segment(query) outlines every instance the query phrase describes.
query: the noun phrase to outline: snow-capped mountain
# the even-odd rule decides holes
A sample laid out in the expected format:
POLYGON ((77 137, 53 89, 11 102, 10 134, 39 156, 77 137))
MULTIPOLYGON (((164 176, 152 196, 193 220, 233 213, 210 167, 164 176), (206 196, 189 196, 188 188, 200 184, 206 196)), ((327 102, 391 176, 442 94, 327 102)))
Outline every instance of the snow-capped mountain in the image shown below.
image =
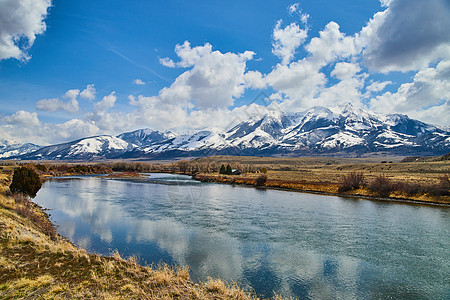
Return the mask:
POLYGON ((380 152, 399 155, 440 155, 450 152, 450 132, 398 114, 386 115, 376 114, 348 105, 331 108, 316 107, 301 113, 270 112, 265 115, 250 118, 227 131, 215 130, 207 130, 179 133, 154 131, 149 129, 143 129, 121 134, 116 137, 110 136, 91 137, 64 144, 46 147, 18 157, 24 159, 86 159, 109 158, 138 158, 163 159, 179 157, 194 157, 214 155, 323 155, 357 156, 362 154, 380 152))
POLYGON ((0 159, 4 159, 12 157, 16 157, 22 155, 35 151, 41 148, 41 146, 29 143, 21 144, 11 140, 4 139, 0 139, 0 159))
POLYGON ((86 160, 104 158, 112 159, 119 158, 124 154, 138 147, 133 144, 116 137, 105 135, 86 138, 62 144, 47 146, 31 153, 19 156, 22 159, 33 159, 56 160, 86 160))
POLYGON ((154 131, 150 129, 142 129, 131 132, 129 132, 118 135, 117 138, 121 139, 135 145, 139 147, 146 147, 154 144, 160 142, 165 141, 176 136, 175 134, 169 131, 163 132, 158 131, 154 131))

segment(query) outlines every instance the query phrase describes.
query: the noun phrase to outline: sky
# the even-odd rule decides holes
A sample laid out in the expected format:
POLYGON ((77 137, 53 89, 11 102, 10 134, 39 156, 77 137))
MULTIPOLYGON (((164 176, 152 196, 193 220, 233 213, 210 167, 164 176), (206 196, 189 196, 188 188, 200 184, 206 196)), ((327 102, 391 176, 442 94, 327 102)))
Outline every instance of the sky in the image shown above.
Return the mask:
POLYGON ((177 131, 207 129, 228 129, 232 124, 255 115, 276 111, 301 112, 315 106, 332 107, 349 103, 356 107, 384 114, 400 113, 425 122, 440 126, 450 126, 450 0, 349 0, 259 1, 255 0, 229 1, 71 0, 0 0, 0 138, 45 145, 65 142, 84 137, 105 134, 117 134, 141 128, 177 131))

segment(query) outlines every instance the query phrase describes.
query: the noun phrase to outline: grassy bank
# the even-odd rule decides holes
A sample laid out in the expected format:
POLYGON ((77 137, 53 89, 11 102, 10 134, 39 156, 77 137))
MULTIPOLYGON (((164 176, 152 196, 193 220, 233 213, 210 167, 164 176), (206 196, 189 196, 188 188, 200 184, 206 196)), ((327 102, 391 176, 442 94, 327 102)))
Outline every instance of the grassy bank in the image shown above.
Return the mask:
POLYGON ((145 267, 137 264, 135 258, 122 258, 116 251, 109 258, 89 253, 76 247, 64 238, 57 234, 55 228, 43 210, 25 198, 10 195, 8 187, 10 172, 1 172, 0 180, 0 299, 28 298, 51 299, 82 298, 122 299, 257 299, 234 285, 228 285, 217 279, 212 279, 205 283, 197 284, 190 281, 187 267, 170 268, 166 266, 154 267, 145 267))
POLYGON ((390 192, 386 195, 370 189, 366 186, 362 186, 355 189, 344 191, 340 191, 342 183, 325 182, 321 181, 317 182, 304 180, 300 181, 290 180, 270 179, 270 171, 267 180, 262 184, 257 183, 257 177, 227 176, 212 174, 197 174, 193 176, 194 179, 204 182, 209 182, 244 185, 262 188, 277 189, 292 191, 317 193, 342 196, 361 197, 371 199, 409 203, 428 204, 436 204, 450 206, 450 196, 436 196, 424 193, 412 195, 402 190, 398 191, 394 190, 390 192))
POLYGON ((239 184, 254 186, 258 185, 270 188, 348 196, 358 196, 389 200, 450 205, 450 185, 449 181, 450 167, 450 161, 437 157, 407 159, 397 158, 339 158, 317 157, 281 158, 216 156, 190 161, 189 165, 195 169, 195 164, 228 165, 235 169, 244 171, 239 175, 222 175, 217 172, 196 172, 195 177, 199 181, 239 184), (356 185, 348 182, 348 178, 355 174, 362 175, 363 179, 356 185), (263 184, 257 184, 257 179, 262 175, 262 170, 267 178, 263 184))

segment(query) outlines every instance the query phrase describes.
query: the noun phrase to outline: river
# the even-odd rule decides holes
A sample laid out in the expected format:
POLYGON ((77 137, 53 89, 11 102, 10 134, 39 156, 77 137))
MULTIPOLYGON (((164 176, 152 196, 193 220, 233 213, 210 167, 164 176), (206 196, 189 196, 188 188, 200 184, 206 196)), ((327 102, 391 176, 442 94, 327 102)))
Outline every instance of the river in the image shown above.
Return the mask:
POLYGON ((59 226, 58 231, 81 247, 91 252, 108 255, 116 248, 122 256, 137 256, 142 264, 163 263, 189 266, 193 281, 203 281, 211 277, 218 277, 230 283, 234 282, 264 297, 272 297, 274 293, 306 299, 398 298, 407 299, 450 299, 450 208, 382 202, 349 198, 197 182, 187 176, 167 174, 149 174, 148 179, 140 180, 107 179, 96 176, 78 177, 46 181, 34 201, 50 211, 52 221, 59 226))

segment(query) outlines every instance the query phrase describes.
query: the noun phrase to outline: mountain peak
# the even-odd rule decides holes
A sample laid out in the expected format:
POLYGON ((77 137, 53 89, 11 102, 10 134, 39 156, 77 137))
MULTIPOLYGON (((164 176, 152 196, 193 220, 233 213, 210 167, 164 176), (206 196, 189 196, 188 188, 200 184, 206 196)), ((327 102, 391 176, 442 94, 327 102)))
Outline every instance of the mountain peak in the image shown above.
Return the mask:
MULTIPOLYGON (((385 115, 377 114, 358 108, 349 103, 331 108, 316 106, 303 113, 287 113, 279 111, 270 111, 263 115, 255 116, 238 124, 229 131, 208 129, 181 133, 163 132, 146 128, 120 134, 116 137, 108 136, 91 137, 63 144, 44 147, 40 149, 11 152, 7 155, 23 159, 70 159, 127 158, 168 159, 186 156, 193 157, 223 154, 228 155, 288 155, 292 156, 311 155, 361 155, 366 153, 381 152, 396 155, 440 155, 448 152, 450 133, 419 121, 411 119, 404 115, 385 115)), ((0 150, 0 157, 4 157, 0 150)))

